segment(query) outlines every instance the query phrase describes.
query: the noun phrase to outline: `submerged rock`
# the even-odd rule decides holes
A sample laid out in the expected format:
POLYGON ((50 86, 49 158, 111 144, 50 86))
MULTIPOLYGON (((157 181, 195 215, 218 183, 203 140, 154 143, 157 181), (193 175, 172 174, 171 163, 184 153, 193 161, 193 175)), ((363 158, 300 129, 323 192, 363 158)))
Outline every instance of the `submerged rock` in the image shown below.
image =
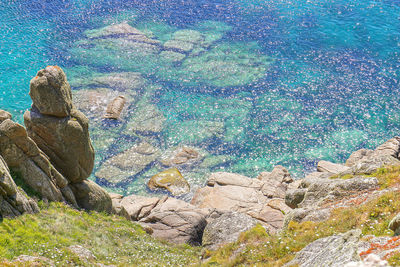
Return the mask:
POLYGON ((171 166, 187 166, 197 164, 201 162, 204 156, 201 153, 198 149, 192 147, 186 146, 182 146, 175 149, 170 150, 172 151, 167 151, 162 157, 160 161, 163 165, 170 167, 171 166))
POLYGON ((85 32, 87 38, 80 40, 70 51, 74 58, 86 65, 101 67, 105 65, 128 71, 137 71, 142 73, 154 75, 160 80, 179 83, 192 86, 201 83, 212 86, 241 86, 249 84, 265 76, 266 72, 273 61, 269 56, 259 54, 260 48, 255 42, 217 43, 229 29, 226 25, 214 27, 219 23, 213 23, 200 25, 198 30, 190 29, 184 29, 164 34, 168 39, 162 37, 163 43, 152 36, 148 35, 124 22, 85 32))
POLYGON ((126 180, 130 177, 136 175, 142 171, 159 157, 160 153, 159 149, 144 141, 139 143, 119 154, 110 158, 104 162, 96 173, 96 177, 104 179, 111 183, 118 183, 126 180))
POLYGON ((147 185, 152 190, 159 188, 163 188, 167 190, 173 194, 171 195, 177 196, 188 193, 190 190, 189 184, 184 178, 177 168, 172 168, 167 170, 166 170, 155 175, 151 177, 147 185))
POLYGON ((156 105, 149 103, 140 101, 133 112, 132 110, 130 116, 127 123, 126 130, 123 132, 127 134, 132 134, 133 132, 158 133, 162 131, 164 127, 166 119, 163 114, 156 105))

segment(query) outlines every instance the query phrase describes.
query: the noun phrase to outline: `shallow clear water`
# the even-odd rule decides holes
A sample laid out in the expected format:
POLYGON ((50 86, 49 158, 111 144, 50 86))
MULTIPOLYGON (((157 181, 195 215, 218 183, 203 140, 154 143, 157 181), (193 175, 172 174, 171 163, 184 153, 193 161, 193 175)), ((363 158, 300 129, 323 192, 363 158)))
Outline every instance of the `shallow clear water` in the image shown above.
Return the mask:
POLYGON ((100 179, 96 174, 109 159, 144 139, 162 152, 179 145, 190 145, 202 151, 205 157, 202 165, 181 170, 194 189, 204 183, 210 171, 227 170, 255 177, 259 171, 269 171, 276 164, 286 166, 297 178, 313 170, 319 159, 341 162, 353 151, 362 147, 371 148, 399 133, 400 124, 399 92, 400 58, 400 1, 210 1, 116 1, 92 1, 76 0, 38 1, 6 1, 0 8, 0 107, 12 112, 16 120, 22 122, 22 112, 30 106, 29 81, 39 69, 53 63, 63 67, 77 97, 88 91, 101 91, 108 86, 109 96, 122 89, 94 81, 100 76, 129 72, 139 72, 142 79, 137 87, 125 88, 124 94, 129 96, 129 104, 120 122, 108 122, 100 119, 103 113, 98 110, 89 115, 92 125, 91 134, 97 154, 96 169, 92 178, 115 191, 126 193, 149 193, 144 184, 149 177, 165 168, 155 160, 135 175, 113 182, 100 179), (164 55, 139 46, 120 45, 118 40, 104 40, 95 36, 100 28, 125 21, 164 47, 181 29, 191 41, 178 49, 189 49, 185 53, 164 55), (139 114, 152 114, 156 117, 138 128, 139 114), (171 55, 185 58, 171 62, 171 55))

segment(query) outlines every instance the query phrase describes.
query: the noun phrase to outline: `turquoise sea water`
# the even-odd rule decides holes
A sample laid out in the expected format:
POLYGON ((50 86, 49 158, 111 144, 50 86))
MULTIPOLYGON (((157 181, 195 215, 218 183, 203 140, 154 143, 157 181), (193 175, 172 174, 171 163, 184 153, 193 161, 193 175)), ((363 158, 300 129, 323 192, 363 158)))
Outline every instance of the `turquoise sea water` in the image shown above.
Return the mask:
MULTIPOLYGON (((56 64, 64 68, 75 93, 80 96, 86 90, 103 92, 105 85, 94 81, 100 76, 134 72, 140 73, 141 81, 139 86, 124 92, 132 98, 120 122, 109 122, 101 120, 102 113, 91 118, 91 131, 96 151, 96 169, 92 178, 105 186, 122 193, 150 193, 144 186, 149 177, 163 169, 156 161, 149 164, 141 172, 115 183, 96 177, 96 173, 109 158, 145 139, 163 152, 180 145, 190 145, 204 152, 205 158, 202 166, 181 171, 194 188, 203 184, 209 172, 221 170, 237 172, 254 177, 261 171, 269 171, 277 164, 285 166, 298 178, 313 170, 319 159, 341 162, 353 151, 360 148, 372 148, 399 133, 400 125, 399 89, 400 61, 400 1, 290 1, 286 0, 276 1, 176 1, 126 1, 44 0, 16 1, 9 0, 0 6, 0 108, 12 112, 17 121, 22 122, 22 113, 30 106, 29 81, 39 69, 51 64, 56 64), (95 37, 101 27, 126 22, 162 45, 184 39, 191 42, 178 43, 180 54, 161 54, 140 46, 121 45, 120 39, 107 40, 95 37), (145 128, 136 126, 144 114, 153 114, 145 128)), ((120 89, 111 86, 107 91, 120 89)))

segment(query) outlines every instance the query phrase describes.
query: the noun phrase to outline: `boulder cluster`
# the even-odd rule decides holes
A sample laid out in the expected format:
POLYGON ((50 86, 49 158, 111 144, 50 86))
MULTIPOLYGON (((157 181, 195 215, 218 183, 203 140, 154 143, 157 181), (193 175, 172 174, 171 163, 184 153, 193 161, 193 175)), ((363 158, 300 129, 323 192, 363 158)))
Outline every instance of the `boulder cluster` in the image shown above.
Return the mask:
POLYGON ((0 130, 0 160, 5 163, 2 169, 5 190, 4 199, 11 205, 7 212, 1 212, 2 216, 18 215, 25 212, 33 212, 38 210, 31 200, 26 197, 22 197, 20 193, 23 189, 16 187, 10 175, 8 168, 27 186, 38 194, 40 198, 50 201, 63 201, 75 207, 101 211, 111 211, 111 199, 106 191, 92 181, 87 180, 92 171, 94 163, 94 151, 89 137, 88 126, 88 118, 75 108, 72 102, 71 88, 62 69, 56 66, 49 66, 41 71, 30 82, 30 94, 33 103, 31 109, 25 112, 24 117, 25 128, 12 120, 11 115, 5 111, 1 111, 0 130))

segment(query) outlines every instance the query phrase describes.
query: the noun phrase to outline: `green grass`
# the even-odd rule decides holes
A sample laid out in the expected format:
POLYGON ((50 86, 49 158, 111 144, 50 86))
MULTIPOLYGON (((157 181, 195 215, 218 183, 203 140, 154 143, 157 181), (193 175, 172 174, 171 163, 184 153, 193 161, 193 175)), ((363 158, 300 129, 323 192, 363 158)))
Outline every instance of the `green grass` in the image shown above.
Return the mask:
POLYGON ((140 226, 121 217, 94 212, 89 213, 75 210, 61 203, 52 203, 47 207, 43 208, 39 214, 27 214, 14 219, 5 219, 0 224, 0 262, 0 266, 17 256, 22 255, 43 256, 52 260, 59 266, 79 265, 84 266, 92 266, 95 262, 81 262, 77 256, 67 249, 72 245, 80 245, 90 250, 96 257, 95 263, 112 264, 119 266, 130 266, 134 265, 151 266, 181 266, 199 263, 199 248, 194 248, 186 245, 178 246, 154 239, 147 234, 140 226))

